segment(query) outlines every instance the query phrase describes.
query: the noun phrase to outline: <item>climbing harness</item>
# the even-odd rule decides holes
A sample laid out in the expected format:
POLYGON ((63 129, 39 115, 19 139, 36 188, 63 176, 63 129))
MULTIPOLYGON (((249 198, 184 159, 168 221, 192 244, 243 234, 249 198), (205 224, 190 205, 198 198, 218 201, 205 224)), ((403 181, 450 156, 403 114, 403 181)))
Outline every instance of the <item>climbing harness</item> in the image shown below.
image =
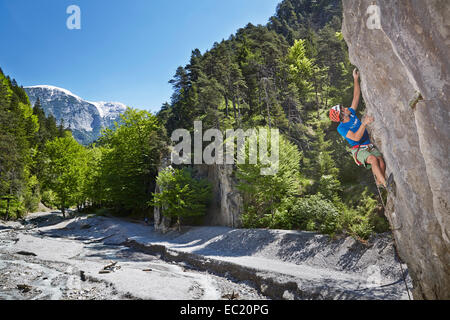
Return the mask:
POLYGON ((353 147, 352 146, 352 150, 357 149, 357 150, 352 156, 355 162, 358 166, 360 166, 365 165, 359 161, 358 162, 357 156, 359 151, 362 150, 368 149, 369 153, 374 147, 373 144, 367 144, 365 145, 357 145, 353 147))
MULTIPOLYGON (((400 257, 398 253, 396 246, 394 242, 394 250, 399 262, 400 267, 403 280, 404 284, 405 284, 409 300, 412 300, 410 296, 409 289, 406 279, 404 271, 402 265, 400 257)), ((376 179, 375 175, 373 175, 378 192, 384 211, 386 212, 386 210, 385 203, 384 203, 380 189, 376 182, 377 182, 376 179)), ((397 229, 393 229, 391 228, 392 235, 394 230, 399 230, 397 229)))

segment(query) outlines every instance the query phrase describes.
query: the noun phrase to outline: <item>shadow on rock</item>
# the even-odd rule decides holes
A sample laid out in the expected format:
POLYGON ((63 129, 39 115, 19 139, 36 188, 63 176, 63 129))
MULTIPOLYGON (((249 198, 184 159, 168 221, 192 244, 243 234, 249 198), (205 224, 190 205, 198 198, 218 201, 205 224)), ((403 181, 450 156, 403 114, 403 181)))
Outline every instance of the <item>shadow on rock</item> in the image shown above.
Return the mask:
POLYGON ((45 227, 55 225, 65 220, 60 211, 53 211, 48 213, 33 217, 27 218, 21 221, 22 224, 26 226, 43 227, 45 227))

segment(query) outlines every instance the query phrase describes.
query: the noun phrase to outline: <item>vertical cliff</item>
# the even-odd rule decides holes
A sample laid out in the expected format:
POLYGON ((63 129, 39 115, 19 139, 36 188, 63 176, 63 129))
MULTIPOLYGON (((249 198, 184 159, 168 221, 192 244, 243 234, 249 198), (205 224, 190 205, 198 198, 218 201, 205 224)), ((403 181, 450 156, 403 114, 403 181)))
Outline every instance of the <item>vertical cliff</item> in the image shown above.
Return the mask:
POLYGON ((213 198, 204 219, 205 225, 210 225, 234 227, 241 227, 241 215, 243 207, 243 202, 242 197, 236 187, 237 183, 233 173, 233 165, 204 165, 195 165, 194 168, 199 177, 206 178, 212 185, 213 198))
POLYGON ((450 67, 450 2, 446 0, 392 0, 388 1, 358 0, 343 0, 344 14, 343 33, 349 47, 350 61, 360 69, 362 83, 361 87, 368 111, 376 120, 371 126, 372 138, 383 152, 387 165, 387 173, 393 173, 396 181, 396 192, 388 201, 387 215, 393 229, 400 256, 407 263, 414 282, 414 297, 418 299, 450 299, 450 271, 449 210, 450 180, 449 159, 450 131, 449 127, 450 67))

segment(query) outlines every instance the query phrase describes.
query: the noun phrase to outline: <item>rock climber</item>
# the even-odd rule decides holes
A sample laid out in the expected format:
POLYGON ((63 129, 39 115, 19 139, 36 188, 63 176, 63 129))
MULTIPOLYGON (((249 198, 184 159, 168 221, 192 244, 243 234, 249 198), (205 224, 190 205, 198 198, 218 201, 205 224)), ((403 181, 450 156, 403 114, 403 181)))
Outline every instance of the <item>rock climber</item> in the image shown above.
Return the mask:
POLYGON ((348 142, 352 148, 351 152, 354 160, 359 166, 361 165, 368 169, 371 169, 376 179, 377 187, 383 186, 381 187, 389 188, 391 181, 391 176, 386 182, 385 175, 386 166, 382 154, 371 142, 366 127, 374 121, 374 118, 370 116, 366 116, 361 123, 356 115, 356 111, 359 103, 360 96, 359 73, 355 68, 353 72, 354 84, 354 94, 351 107, 345 108, 339 105, 332 107, 329 113, 330 119, 334 122, 340 122, 337 130, 348 142))

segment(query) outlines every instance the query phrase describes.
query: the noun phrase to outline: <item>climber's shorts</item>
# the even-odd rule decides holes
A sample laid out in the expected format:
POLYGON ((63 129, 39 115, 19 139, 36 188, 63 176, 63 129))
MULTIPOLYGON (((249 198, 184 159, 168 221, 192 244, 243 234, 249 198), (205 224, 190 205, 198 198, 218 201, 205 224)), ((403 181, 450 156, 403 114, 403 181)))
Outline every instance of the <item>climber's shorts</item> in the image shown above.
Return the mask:
MULTIPOLYGON (((382 157, 382 155, 380 151, 374 146, 369 152, 369 148, 363 149, 359 149, 357 156, 357 160, 361 163, 363 164, 366 169, 371 169, 371 165, 366 163, 367 158, 371 155, 375 156, 376 157, 382 157)), ((351 151, 352 153, 353 158, 356 151, 357 153, 357 149, 352 149, 351 151)))

